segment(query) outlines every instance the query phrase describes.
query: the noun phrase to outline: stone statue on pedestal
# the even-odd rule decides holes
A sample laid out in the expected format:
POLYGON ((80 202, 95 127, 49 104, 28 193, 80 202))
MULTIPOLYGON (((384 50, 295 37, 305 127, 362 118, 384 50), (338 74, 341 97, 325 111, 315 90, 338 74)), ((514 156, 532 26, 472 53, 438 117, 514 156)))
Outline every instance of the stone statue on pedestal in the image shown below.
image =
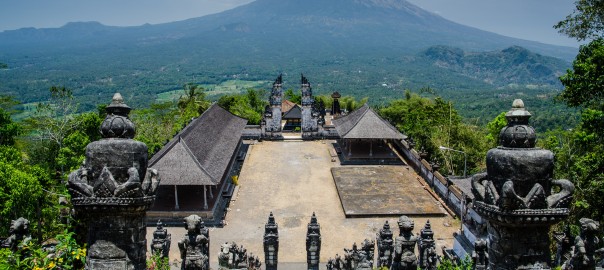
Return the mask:
POLYGON ((570 261, 565 265, 565 269, 580 270, 595 269, 597 264, 596 255, 596 251, 598 250, 599 240, 597 236, 599 228, 599 222, 586 218, 581 218, 580 220, 581 228, 580 235, 575 238, 573 252, 570 261))
POLYGON ((85 269, 146 269, 146 236, 145 216, 155 199, 155 193, 160 181, 156 170, 147 168, 147 147, 144 143, 133 140, 136 128, 128 116, 131 109, 125 104, 121 95, 116 92, 110 105, 106 107, 107 115, 99 129, 103 139, 87 144, 85 161, 79 169, 71 173, 68 178, 68 187, 75 214, 88 229, 87 234, 88 249, 85 269))
POLYGON ((181 269, 186 270, 209 270, 209 246, 210 242, 208 229, 203 224, 203 222, 199 216, 195 215, 191 215, 183 219, 187 234, 177 243, 180 251, 180 256, 182 260, 182 264, 181 269))
POLYGON ((160 253, 163 258, 169 258, 169 253, 171 242, 171 235, 167 233, 167 229, 163 228, 163 223, 158 219, 157 225, 157 229, 153 233, 153 239, 151 245, 151 250, 152 254, 160 253))
POLYGON ((413 270, 417 269, 418 264, 417 259, 415 252, 415 247, 417 244, 418 238, 411 232, 414 228, 414 221, 406 216, 401 216, 399 219, 398 224, 400 232, 398 237, 395 239, 393 260, 391 268, 393 270, 413 270))

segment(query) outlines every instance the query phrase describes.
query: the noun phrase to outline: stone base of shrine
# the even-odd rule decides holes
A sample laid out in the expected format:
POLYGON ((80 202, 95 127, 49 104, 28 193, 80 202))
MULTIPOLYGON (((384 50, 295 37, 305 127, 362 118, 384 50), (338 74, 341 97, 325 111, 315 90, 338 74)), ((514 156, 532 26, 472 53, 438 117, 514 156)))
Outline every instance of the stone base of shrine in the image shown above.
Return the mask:
POLYGON ((412 216, 442 216, 447 215, 439 203, 417 180, 418 176, 413 169, 407 166, 347 166, 331 168, 331 171, 339 196, 346 217, 393 216, 407 215, 412 216))

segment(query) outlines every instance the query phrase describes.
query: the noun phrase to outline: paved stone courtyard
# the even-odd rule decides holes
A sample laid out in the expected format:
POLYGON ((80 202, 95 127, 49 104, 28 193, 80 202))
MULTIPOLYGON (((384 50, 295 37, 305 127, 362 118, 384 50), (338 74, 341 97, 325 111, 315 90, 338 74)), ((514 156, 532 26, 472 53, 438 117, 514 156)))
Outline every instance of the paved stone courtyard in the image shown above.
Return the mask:
MULTIPOLYGON (((264 229, 269 213, 273 212, 279 227, 280 240, 279 255, 280 269, 304 269, 306 260, 305 241, 307 224, 314 210, 321 226, 322 241, 321 254, 321 267, 325 268, 325 262, 337 253, 343 256, 343 248, 350 248, 354 242, 360 243, 366 238, 373 239, 387 219, 393 227, 393 231, 397 236, 396 217, 382 218, 346 218, 330 171, 332 167, 340 167, 339 162, 332 162, 329 152, 331 141, 287 141, 283 142, 260 142, 251 146, 239 178, 239 187, 235 194, 226 219, 227 225, 223 228, 210 228, 211 248, 211 263, 216 269, 219 246, 225 242, 235 241, 239 245, 243 245, 247 250, 260 258, 264 262, 262 244, 264 229)), ((459 229, 459 222, 447 215, 439 217, 414 217, 416 234, 429 218, 435 234, 438 252, 443 244, 451 248, 453 241, 452 233, 459 229)), ((179 260, 178 242, 185 232, 184 227, 171 227, 167 229, 172 235, 170 261, 179 260)), ((151 242, 153 227, 148 227, 147 243, 151 242)), ((427 192, 422 190, 413 192, 427 192)))
POLYGON ((398 216, 402 215, 415 216, 443 216, 445 212, 428 192, 419 192, 424 188, 416 178, 417 174, 408 166, 344 166, 331 168, 331 170, 344 211, 347 217, 377 216, 398 216))

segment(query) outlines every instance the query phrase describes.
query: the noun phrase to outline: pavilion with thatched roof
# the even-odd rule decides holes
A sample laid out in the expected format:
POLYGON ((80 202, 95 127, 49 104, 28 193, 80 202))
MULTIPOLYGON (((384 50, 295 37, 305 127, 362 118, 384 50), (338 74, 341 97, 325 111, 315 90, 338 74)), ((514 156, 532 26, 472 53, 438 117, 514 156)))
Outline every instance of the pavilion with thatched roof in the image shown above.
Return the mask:
POLYGON ((333 123, 337 131, 340 138, 338 141, 341 151, 342 164, 394 164, 401 162, 392 151, 389 146, 389 142, 393 140, 401 140, 406 137, 389 123, 381 117, 366 104, 347 115, 333 119, 333 123))
POLYGON ((226 189, 231 188, 231 169, 241 145, 241 134, 247 123, 246 119, 241 118, 214 104, 199 117, 193 120, 180 132, 149 160, 149 167, 157 169, 161 178, 161 182, 156 203, 147 216, 165 219, 182 217, 191 212, 206 212, 205 218, 212 219, 215 210, 224 204, 223 193, 228 193, 226 189), (168 217, 165 212, 170 212, 168 217))

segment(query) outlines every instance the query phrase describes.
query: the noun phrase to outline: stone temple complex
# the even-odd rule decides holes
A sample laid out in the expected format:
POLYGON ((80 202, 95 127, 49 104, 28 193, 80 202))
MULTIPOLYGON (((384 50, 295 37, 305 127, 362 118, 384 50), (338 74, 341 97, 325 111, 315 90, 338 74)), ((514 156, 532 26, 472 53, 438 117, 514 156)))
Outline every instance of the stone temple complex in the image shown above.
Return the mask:
MULTIPOLYGON (((473 263, 473 269, 551 269, 559 264, 563 269, 602 269, 604 249, 596 236, 601 224, 589 219, 580 219, 581 233, 574 238, 569 229, 556 238, 558 250, 555 258, 551 251, 550 227, 567 218, 575 187, 569 180, 553 178, 554 158, 552 152, 536 147, 536 133, 529 123, 530 114, 521 100, 515 100, 510 111, 506 114, 507 124, 500 132, 499 146, 487 152, 486 171, 461 180, 469 182, 472 204, 466 204, 464 190, 446 179, 413 148, 412 140, 399 132, 366 105, 334 121, 335 127, 324 125, 323 116, 312 98, 311 83, 302 75, 302 138, 317 139, 334 131, 340 140, 330 140, 331 163, 337 158, 342 161, 363 144, 369 144, 366 167, 348 165, 342 162, 332 169, 335 187, 344 211, 349 208, 373 217, 398 218, 392 222, 380 221, 370 237, 353 245, 328 261, 324 256, 330 234, 325 232, 334 216, 321 215, 323 226, 319 225, 317 215, 313 212, 295 251, 305 258, 300 269, 337 269, 356 270, 380 267, 393 270, 404 269, 436 269, 443 257, 460 261, 445 247, 438 253, 437 246, 438 233, 429 219, 416 231, 415 221, 404 212, 392 212, 391 205, 403 204, 395 199, 411 193, 388 186, 380 191, 379 182, 396 183, 377 179, 362 185, 358 179, 385 175, 393 179, 417 171, 417 181, 425 181, 424 189, 430 189, 446 211, 462 218, 461 235, 465 234, 465 223, 479 218, 464 214, 470 210, 486 222, 486 233, 473 236, 472 249, 466 253, 473 263), (392 170, 393 174, 381 174, 385 170, 371 162, 377 153, 408 164, 407 170, 392 170), (342 198, 354 193, 360 194, 356 198, 370 198, 348 206, 342 198), (385 192, 375 196, 367 196, 369 190, 385 192), (376 212, 377 205, 367 201, 378 201, 384 208, 376 212), (346 177, 358 182, 345 182, 346 177), (382 203, 378 197, 389 198, 382 203)), ((148 162, 146 144, 134 140, 135 127, 128 117, 131 108, 125 104, 120 94, 115 94, 100 129, 103 138, 87 145, 85 161, 80 168, 69 175, 68 186, 76 218, 81 221, 87 246, 86 269, 146 269, 147 247, 160 256, 170 257, 170 247, 178 248, 180 269, 279 269, 282 262, 279 257, 293 251, 282 248, 288 244, 282 237, 289 234, 299 221, 271 213, 250 213, 268 218, 266 224, 247 224, 263 234, 257 237, 260 249, 252 250, 236 244, 239 240, 249 240, 249 235, 238 233, 228 240, 215 238, 204 220, 215 220, 214 209, 228 206, 235 178, 231 178, 235 162, 246 158, 240 151, 246 121, 214 105, 182 131, 148 162), (179 233, 175 243, 162 222, 146 216, 154 203, 171 205, 171 210, 159 215, 177 221, 179 233), (181 190, 189 192, 194 189, 204 192, 192 196, 195 207, 175 214, 181 204, 178 195, 181 190), (211 243, 220 243, 220 249, 211 250, 211 243), (150 233, 154 239, 148 243, 145 236, 150 233), (147 224, 155 225, 156 229, 147 231, 147 224), (196 213, 212 213, 205 218, 196 213), (213 268, 212 262, 218 260, 218 268, 213 268)), ((282 79, 280 75, 273 85, 272 101, 266 112, 256 139, 281 139, 282 79)), ((15 251, 24 247, 17 242, 30 239, 27 219, 18 219, 13 222, 10 238, 0 240, 0 247, 15 251)), ((422 203, 409 199, 405 203, 418 205, 415 210, 422 209, 422 203)), ((432 212, 430 218, 439 216, 439 212, 432 212)), ((211 225, 230 226, 225 223, 211 225)), ((316 157, 304 155, 309 160, 316 157)))

